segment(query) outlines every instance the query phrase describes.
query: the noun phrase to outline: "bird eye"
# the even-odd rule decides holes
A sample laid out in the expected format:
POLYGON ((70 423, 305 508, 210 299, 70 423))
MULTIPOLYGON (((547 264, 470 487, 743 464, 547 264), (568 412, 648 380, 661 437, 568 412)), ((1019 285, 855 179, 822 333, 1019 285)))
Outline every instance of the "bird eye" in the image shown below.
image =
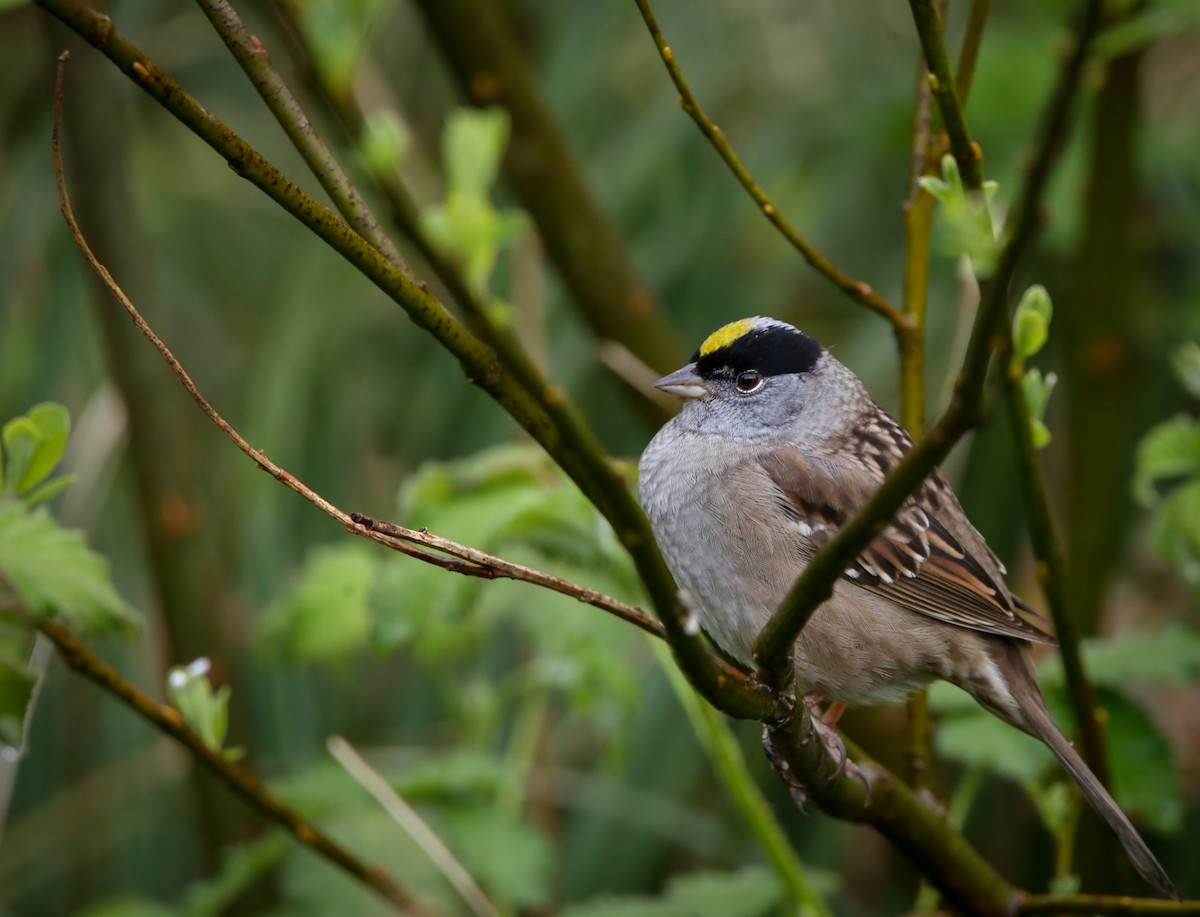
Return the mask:
POLYGON ((750 393, 758 389, 763 384, 763 378, 760 372, 756 370, 747 370, 738 374, 735 380, 735 384, 738 390, 743 393, 750 393))

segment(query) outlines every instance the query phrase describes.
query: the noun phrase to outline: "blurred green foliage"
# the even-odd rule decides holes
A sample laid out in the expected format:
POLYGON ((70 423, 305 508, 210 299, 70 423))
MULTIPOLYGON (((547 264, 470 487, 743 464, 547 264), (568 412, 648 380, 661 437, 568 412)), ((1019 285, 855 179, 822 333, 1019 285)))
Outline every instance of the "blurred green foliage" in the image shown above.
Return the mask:
MULTIPOLYGON (((324 752, 328 734, 345 735, 414 807, 506 912, 661 914, 789 913, 775 872, 731 801, 641 634, 575 601, 518 584, 459 578, 344 537, 319 514, 259 473, 210 426, 89 275, 58 217, 48 145, 53 58, 70 46, 64 141, 69 182, 91 243, 214 402, 256 446, 338 504, 436 532, 637 602, 639 591, 626 559, 582 499, 433 345, 364 281, 279 213, 102 60, 33 6, 0 4, 0 417, 7 420, 50 398, 71 409, 74 432, 35 411, 3 435, 10 486, 0 502, 0 569, 34 607, 108 624, 144 610, 148 637, 91 641, 131 681, 164 694, 168 670, 202 656, 212 661, 207 721, 280 793, 350 847, 450 910, 462 905, 421 851, 324 752), (78 482, 55 498, 53 516, 12 496, 47 498, 58 453, 78 482), (104 562, 58 521, 80 529, 111 561, 113 589, 104 562)), ((1137 154, 1136 219, 1120 225, 1135 286, 1120 330, 1084 354, 1137 394, 1136 432, 1076 445, 1094 455, 1132 456, 1143 439, 1137 491, 1154 515, 1133 511, 1128 492, 1092 495, 1116 543, 1104 627, 1133 633, 1089 642, 1086 659, 1103 695, 1117 796, 1149 826, 1178 833, 1151 839, 1186 895, 1200 894, 1191 866, 1200 838, 1195 591, 1195 444, 1167 355, 1200 331, 1200 93, 1197 22, 1188 2, 1148 2, 1102 39, 1107 59, 1138 56, 1138 107, 1117 120, 1137 154)), ((46 672, 22 763, 0 762, 0 913, 176 914, 377 912, 378 901, 275 829, 267 829, 119 706, 31 649, 28 630, 3 650, 4 672, 46 672)), ((798 323, 835 349, 888 409, 898 401, 891 331, 819 280, 767 225, 684 115, 632 5, 513 2, 503 3, 547 104, 650 287, 687 342, 740 315, 773 314, 798 323)), ((904 5, 660 0, 655 11, 694 90, 780 208, 835 263, 898 300, 917 45, 904 5)), ((465 202, 477 242, 458 254, 512 312, 514 326, 617 456, 634 457, 652 433, 623 382, 614 379, 528 229, 513 239, 515 202, 502 183, 466 181, 454 161, 492 172, 503 130, 472 140, 446 128, 469 119, 415 10, 401 0, 294 4, 334 92, 362 91, 374 140, 340 152, 345 163, 398 168, 422 211, 445 223, 465 202)), ((998 223, 1017 185, 1071 4, 1026 0, 992 9, 966 114, 998 190, 988 212, 998 223)), ((121 0, 107 11, 158 62, 304 187, 316 186, 195 8, 121 0)), ((913 879, 896 858, 842 823, 799 818, 757 748, 757 730, 733 727, 776 816, 839 914, 901 913, 913 903, 913 879)), ((1088 208, 1097 84, 1095 79, 1047 202, 1043 245, 1020 283, 1043 282, 1056 308, 1038 359, 1073 390, 1071 317, 1089 318, 1075 275, 1081 236, 1107 216, 1088 208)), ((993 423, 947 463, 970 515, 1013 570, 1012 585, 1036 605, 1005 430, 993 423)), ((1025 782, 1051 823, 1066 823, 1039 745, 952 699, 937 732, 949 795, 964 763, 1025 782)), ((972 794, 966 833, 1008 877, 1036 889, 1048 880, 1033 807, 990 780, 972 794)), ((944 403, 974 307, 956 266, 964 245, 948 243, 933 263, 926 385, 932 409, 944 403)), ((289 80, 299 84, 287 33, 265 3, 237 5, 289 80)), ((903 753, 887 711, 849 721, 857 740, 888 761, 903 753)), ((1050 479, 1065 488, 1063 399, 1045 409, 1050 479)), ((33 681, 19 677, 0 697, 14 742, 33 681)), ((1040 670, 1057 717, 1068 716, 1054 661, 1040 670)), ((956 47, 967 5, 951 4, 947 34, 956 47)), ((329 141, 339 136, 314 100, 307 105, 329 141)))

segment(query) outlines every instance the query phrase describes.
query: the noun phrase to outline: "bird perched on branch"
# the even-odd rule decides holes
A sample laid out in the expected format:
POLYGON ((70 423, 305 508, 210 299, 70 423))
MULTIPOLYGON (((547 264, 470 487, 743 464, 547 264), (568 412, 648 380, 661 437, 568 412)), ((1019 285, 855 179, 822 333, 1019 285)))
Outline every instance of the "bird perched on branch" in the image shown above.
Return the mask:
MULTIPOLYGON (((785 322, 757 316, 728 324, 706 338, 687 365, 656 382, 657 388, 683 398, 683 408, 652 440, 640 459, 640 497, 665 558, 679 585, 689 593, 703 628, 724 652, 750 666, 753 642, 809 560, 871 496, 913 443, 907 433, 872 400, 861 381, 814 339, 785 322)), ((837 703, 875 703, 896 699, 937 678, 961 686, 992 714, 1045 742, 1079 786, 1087 800, 1118 837, 1139 874, 1163 893, 1178 898, 1170 878, 1121 810, 1050 717, 1031 670, 1029 645, 1055 642, 1042 619, 1006 587, 1003 566, 967 518, 945 477, 934 471, 836 583, 831 598, 813 613, 794 647, 795 678, 799 691, 837 703)))

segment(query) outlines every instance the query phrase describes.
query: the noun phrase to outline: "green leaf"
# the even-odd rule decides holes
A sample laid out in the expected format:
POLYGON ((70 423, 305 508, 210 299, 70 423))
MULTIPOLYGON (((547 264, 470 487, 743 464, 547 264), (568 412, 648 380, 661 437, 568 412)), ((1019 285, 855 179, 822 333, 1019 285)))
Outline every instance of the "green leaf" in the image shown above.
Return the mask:
POLYGON ((381 560, 377 552, 369 546, 357 543, 343 543, 338 545, 318 548, 310 554, 298 582, 289 593, 264 612, 259 627, 260 638, 281 643, 292 657, 310 661, 330 662, 343 661, 353 653, 364 648, 373 625, 368 600, 381 560))
POLYGON ((42 483, 22 495, 22 502, 27 508, 31 508, 41 503, 49 501, 78 480, 76 474, 58 476, 42 483))
POLYGON ((1136 497, 1144 505, 1151 506, 1158 502, 1157 486, 1159 482, 1195 476, 1200 472, 1200 423, 1185 415, 1179 415, 1154 427, 1143 437, 1138 445, 1133 489, 1136 497))
POLYGON ((182 917, 182 912, 176 909, 147 898, 132 895, 113 898, 90 906, 76 912, 77 917, 182 917))
MULTIPOLYGON (((563 911, 564 917, 767 917, 781 913, 785 904, 783 890, 774 874, 762 866, 750 866, 735 872, 723 873, 702 871, 674 878, 661 898, 645 896, 606 897, 570 906, 563 911)), ((802 915, 807 912, 793 911, 802 915)))
POLYGON ((1200 398, 1200 344, 1195 341, 1188 341, 1171 353, 1170 358, 1172 370, 1187 392, 1194 398, 1200 398))
POLYGON ((373 174, 379 176, 392 176, 405 160, 412 145, 411 135, 407 125, 393 109, 386 108, 371 112, 365 119, 360 140, 360 155, 367 169, 373 174))
MULTIPOLYGON (((1092 684, 1117 690, 1126 689, 1131 685, 1188 685, 1200 680, 1200 634, 1177 620, 1151 630, 1131 630, 1109 637, 1087 639, 1080 645, 1084 662, 1092 684)), ((1039 684, 1048 691, 1064 691, 1065 680, 1060 657, 1056 654, 1046 659, 1039 667, 1038 676, 1039 684)))
POLYGON ((24 478, 17 486, 17 491, 22 494, 46 478, 53 470, 60 460, 65 449, 70 427, 69 412, 60 403, 46 402, 34 406, 27 415, 29 419, 38 429, 40 433, 36 449, 24 478))
POLYGON ((1183 808, 1178 780, 1170 744, 1138 704, 1115 692, 1106 690, 1099 692, 1098 700, 1108 715, 1106 736, 1114 797, 1127 813, 1137 813, 1153 830, 1174 833, 1182 826, 1183 808))
MULTIPOLYGON (((173 667, 168 674, 167 684, 170 697, 191 729, 197 733, 209 747, 215 750, 222 750, 228 726, 228 705, 231 688, 226 684, 214 692, 207 676, 211 666, 208 659, 201 657, 186 666, 173 667)), ((238 750, 232 749, 232 754, 240 756, 238 750)))
POLYGON ((757 917, 774 913, 783 903, 783 890, 776 875, 764 867, 754 866, 730 873, 698 872, 674 879, 669 886, 669 897, 683 905, 687 913, 707 917, 757 917))
POLYGON ((1005 723, 976 705, 975 709, 942 720, 934 735, 936 748, 941 755, 969 766, 977 766, 1015 781, 1036 780, 1046 773, 1054 758, 1048 748, 1036 739, 1005 723))
POLYGON ((107 560, 88 549, 80 533, 61 528, 43 509, 29 511, 15 501, 0 499, 0 570, 32 613, 44 617, 60 617, 78 631, 93 633, 117 627, 133 627, 138 621, 135 613, 117 593, 112 583, 107 560))
POLYGON ((554 876, 554 852, 546 837, 533 825, 505 814, 496 809, 492 800, 482 800, 479 804, 444 812, 440 820, 446 827, 445 840, 466 869, 488 894, 520 909, 543 909, 549 904, 554 876))
POLYGON ((442 140, 442 152, 446 171, 448 195, 454 193, 476 199, 486 199, 498 173, 500 163, 510 133, 510 120, 507 112, 499 106, 485 109, 459 108, 448 117, 442 140))
POLYGON ((1033 285, 1026 290, 1016 308, 1013 320, 1013 336, 1014 348, 1018 357, 1026 359, 1038 353, 1047 341, 1052 313, 1052 305, 1049 295, 1042 285, 1033 285))
POLYGON ((9 493, 20 493, 22 483, 27 477, 42 434, 38 426, 25 415, 8 421, 0 431, 6 465, 5 469, 4 492, 9 493))
POLYGON ((1154 522, 1151 538, 1155 551, 1179 571, 1186 581, 1193 584, 1200 584, 1200 477, 1193 477, 1188 482, 1172 491, 1163 499, 1154 522))

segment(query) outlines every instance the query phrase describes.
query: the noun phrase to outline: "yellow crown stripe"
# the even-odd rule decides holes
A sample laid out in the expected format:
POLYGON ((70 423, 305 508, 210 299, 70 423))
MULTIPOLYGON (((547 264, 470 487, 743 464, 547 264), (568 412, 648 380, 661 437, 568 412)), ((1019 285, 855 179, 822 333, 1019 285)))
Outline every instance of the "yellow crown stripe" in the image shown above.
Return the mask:
POLYGON ((747 318, 727 324, 717 330, 704 340, 699 349, 701 356, 706 356, 732 343, 750 331, 754 324, 753 320, 747 318))

